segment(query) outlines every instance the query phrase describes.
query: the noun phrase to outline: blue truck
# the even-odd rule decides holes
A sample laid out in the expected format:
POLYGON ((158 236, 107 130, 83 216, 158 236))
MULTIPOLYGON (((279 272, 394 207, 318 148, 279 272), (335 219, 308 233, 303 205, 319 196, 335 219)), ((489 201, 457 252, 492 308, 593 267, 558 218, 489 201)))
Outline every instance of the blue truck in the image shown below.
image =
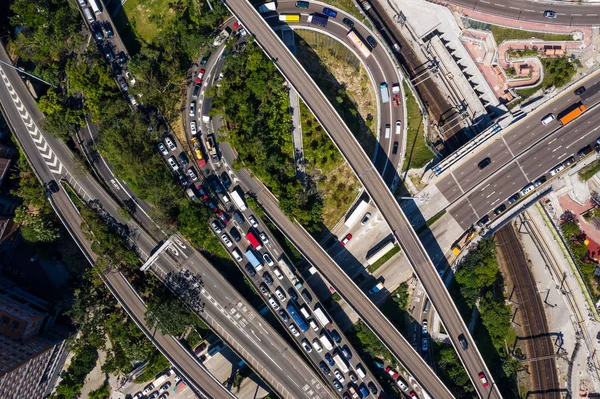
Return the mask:
POLYGON ((307 22, 310 23, 318 25, 324 27, 327 25, 328 20, 328 16, 318 13, 311 13, 307 18, 307 22))
POLYGON ((286 308, 291 317, 292 317, 302 332, 306 332, 308 329, 308 327, 304 318, 299 313, 293 303, 288 303, 287 307, 286 308))
POLYGON ((245 252, 245 256, 247 259, 249 261, 256 271, 260 271, 263 267, 262 263, 261 263, 252 250, 249 250, 245 252))

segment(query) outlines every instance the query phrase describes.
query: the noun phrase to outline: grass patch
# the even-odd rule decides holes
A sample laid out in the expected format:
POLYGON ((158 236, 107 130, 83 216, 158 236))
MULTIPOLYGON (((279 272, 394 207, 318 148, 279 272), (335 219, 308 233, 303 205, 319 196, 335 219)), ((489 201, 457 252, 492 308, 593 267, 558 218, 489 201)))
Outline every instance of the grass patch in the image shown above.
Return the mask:
POLYGON ((336 7, 347 12, 369 26, 370 24, 368 20, 365 16, 361 14, 358 8, 357 8, 352 0, 331 0, 326 2, 332 6, 336 7))
POLYGON ((320 125, 302 101, 300 105, 303 136, 304 157, 306 161, 307 173, 314 176, 323 201, 323 223, 327 229, 331 229, 344 215, 354 200, 360 188, 360 184, 355 176, 326 132, 320 125))
POLYGON ((432 226, 434 223, 446 214, 446 209, 443 210, 428 220, 427 219, 426 226, 428 227, 432 226))
POLYGON ((433 159, 434 155, 430 150, 425 141, 424 132, 424 121, 418 104, 407 84, 403 80, 403 88, 405 93, 405 97, 407 113, 406 123, 407 137, 407 145, 405 157, 403 165, 403 171, 413 168, 421 168, 433 159))
POLYGON ((396 254, 400 251, 400 247, 396 244, 391 250, 384 255, 378 260, 374 263, 368 266, 367 271, 368 269, 369 273, 373 273, 380 267, 389 260, 396 254))
POLYGON ((589 165, 583 168, 578 172, 579 176, 580 181, 586 181, 593 177, 596 173, 600 172, 600 160, 595 161, 589 165))
POLYGON ((71 200, 75 205, 75 207, 79 210, 81 210, 85 205, 85 204, 77 194, 76 194, 68 183, 64 183, 66 184, 61 184, 63 188, 71 200))
POLYGON ((162 29, 170 23, 175 18, 176 12, 171 8, 172 0, 127 0, 118 15, 127 18, 139 37, 144 41, 150 43, 155 37, 161 33, 162 29))
POLYGON ((572 41, 573 39, 571 35, 567 34, 559 34, 535 32, 517 29, 503 27, 492 24, 490 29, 497 43, 499 44, 507 40, 520 40, 518 39, 527 40, 533 38, 548 41, 572 41))

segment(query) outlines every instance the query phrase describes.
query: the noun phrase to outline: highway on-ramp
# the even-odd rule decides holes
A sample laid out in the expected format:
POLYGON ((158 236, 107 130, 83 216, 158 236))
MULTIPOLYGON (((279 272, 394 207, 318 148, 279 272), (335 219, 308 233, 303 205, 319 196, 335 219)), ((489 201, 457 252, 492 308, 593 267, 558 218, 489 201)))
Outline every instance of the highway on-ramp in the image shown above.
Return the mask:
MULTIPOLYGON (((486 398, 499 398, 500 394, 459 313, 430 259, 393 196, 352 134, 320 90, 251 4, 243 0, 235 0, 225 3, 252 34, 300 95, 338 147, 383 215, 423 284, 447 331, 479 395, 486 398), (458 340, 459 334, 465 334, 469 345, 469 350, 462 350, 458 340), (483 371, 490 382, 489 387, 483 387, 478 376, 483 371)), ((436 398, 452 397, 450 392, 387 319, 341 270, 320 247, 310 244, 306 238, 306 245, 299 244, 301 236, 291 238, 304 253, 321 271, 373 331, 379 335, 383 342, 414 376, 429 394, 436 398)), ((286 226, 280 226, 286 232, 286 226)))

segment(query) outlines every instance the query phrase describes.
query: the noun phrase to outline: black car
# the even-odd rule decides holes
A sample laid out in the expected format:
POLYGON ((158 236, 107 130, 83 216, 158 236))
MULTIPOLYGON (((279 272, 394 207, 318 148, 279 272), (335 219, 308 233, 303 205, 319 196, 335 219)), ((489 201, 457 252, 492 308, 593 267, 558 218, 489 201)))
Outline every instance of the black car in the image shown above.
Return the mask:
POLYGON ((250 276, 251 277, 255 277, 256 275, 256 273, 254 269, 250 263, 249 263, 245 265, 245 269, 246 271, 250 276))
POLYGON ((298 300, 298 296, 296 290, 292 287, 291 286, 288 290, 288 293, 291 299, 294 299, 292 300, 296 301, 298 300))
POLYGON ((368 384, 368 387, 371 393, 375 395, 377 395, 378 391, 375 385, 371 380, 368 384))
POLYGON ((221 175, 221 180, 225 188, 228 189, 231 185, 232 184, 231 180, 228 175, 227 172, 223 172, 221 175))
POLYGON ((230 231, 230 234, 233 238, 235 242, 239 242, 241 239, 241 235, 238 230, 235 226, 233 226, 230 231))
POLYGON ((581 158, 585 156, 591 152, 593 151, 591 146, 590 145, 586 145, 588 146, 583 147, 577 154, 579 158, 581 158))
POLYGON ((346 18, 343 18, 342 22, 348 26, 348 27, 353 28, 355 24, 354 23, 354 22, 349 19, 345 17, 346 18))
POLYGON ((397 154, 398 150, 399 143, 397 142, 399 141, 395 141, 393 147, 393 153, 394 155, 397 154))
POLYGON ((491 163, 491 159, 488 157, 486 157, 478 163, 478 165, 479 169, 483 169, 491 163))
POLYGON ((464 335, 465 334, 460 334, 458 337, 460 343, 463 349, 466 350, 468 347, 468 343, 464 335))
POLYGON ((490 216, 486 215, 480 219, 477 223, 477 226, 481 228, 482 227, 488 222, 489 222, 489 217, 490 216))
POLYGON ((367 35, 367 41, 372 48, 375 48, 377 45, 377 43, 373 37, 369 35, 368 37, 367 35))
POLYGON ((183 167, 187 166, 189 164, 189 160, 185 152, 181 152, 178 157, 183 167))
POLYGON ((575 162, 575 158, 572 156, 568 158, 563 162, 563 164, 565 167, 569 166, 575 162))
POLYGON ((205 66, 208 60, 208 57, 202 57, 200 61, 200 65, 203 66, 205 66))
POLYGON ((520 194, 518 193, 516 193, 508 199, 508 203, 511 204, 515 203, 520 197, 520 194))
POLYGON ((332 338, 333 338, 336 343, 340 343, 341 342, 341 338, 337 331, 338 330, 332 330, 330 333, 332 338))
POLYGON ((586 89, 584 89, 586 88, 582 86, 578 88, 574 91, 574 94, 579 96, 580 95, 584 93, 586 89))
POLYGON ((538 187, 542 185, 542 184, 546 182, 546 175, 542 176, 534 182, 534 187, 538 187))
POLYGON ((59 187, 58 183, 54 180, 50 180, 47 184, 47 186, 48 190, 52 193, 56 193, 59 192, 59 187))
POLYGON ((286 323, 290 321, 288 314, 282 309, 281 308, 278 312, 278 313, 283 321, 286 323))
POLYGON ((270 295, 270 291, 268 287, 263 283, 261 282, 259 286, 259 288, 262 294, 266 296, 268 296, 270 295))
POLYGON ((104 39, 104 35, 101 29, 95 29, 94 34, 96 39, 99 40, 99 41, 104 39))
POLYGON ((127 58, 126 54, 122 51, 118 53, 117 58, 118 62, 123 65, 124 64, 127 62, 127 58))
POLYGON ((504 204, 502 204, 494 210, 494 213, 495 215, 499 215, 506 210, 506 205, 504 204))
POLYGON ((207 179, 210 185, 217 193, 221 193, 224 191, 222 186, 217 176, 215 175, 210 175, 207 179))
POLYGON ((102 25, 105 33, 108 38, 112 38, 114 35, 111 24, 108 22, 106 22, 102 25))
POLYGON ((352 354, 350 350, 347 345, 344 345, 341 350, 343 355, 348 359, 348 360, 352 358, 352 354))
POLYGON ((319 367, 324 374, 326 375, 330 375, 330 370, 326 363, 323 361, 322 360, 319 364, 319 367))
POLYGON ((120 67, 117 63, 113 63, 112 67, 115 75, 118 76, 122 74, 122 71, 120 67))
POLYGON ((270 286, 274 285, 273 284, 273 279, 269 272, 264 272, 262 276, 263 280, 270 286))

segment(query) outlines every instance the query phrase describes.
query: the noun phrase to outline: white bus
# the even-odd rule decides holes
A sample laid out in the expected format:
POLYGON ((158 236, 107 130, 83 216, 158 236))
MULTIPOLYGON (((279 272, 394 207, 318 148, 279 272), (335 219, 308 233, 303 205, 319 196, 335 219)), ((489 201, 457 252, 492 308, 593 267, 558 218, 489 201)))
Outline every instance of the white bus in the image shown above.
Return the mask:
POLYGON ((90 5, 95 14, 97 15, 101 14, 101 12, 96 2, 96 0, 89 0, 90 5))

